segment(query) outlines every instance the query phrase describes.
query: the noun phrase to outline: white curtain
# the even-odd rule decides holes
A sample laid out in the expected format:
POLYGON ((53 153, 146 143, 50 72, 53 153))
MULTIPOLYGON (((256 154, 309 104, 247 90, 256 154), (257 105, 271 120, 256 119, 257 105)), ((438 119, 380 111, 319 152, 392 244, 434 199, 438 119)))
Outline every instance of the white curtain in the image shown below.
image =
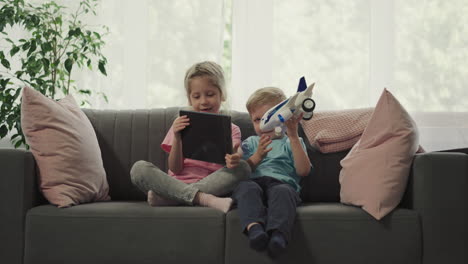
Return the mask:
POLYGON ((110 34, 105 38, 107 42, 103 51, 108 60, 108 77, 104 77, 97 73, 92 73, 84 71, 73 76, 78 79, 78 85, 85 88, 105 93, 109 99, 108 104, 99 97, 93 97, 91 107, 105 109, 138 109, 187 105, 187 100, 183 82, 185 71, 194 63, 205 60, 212 60, 220 63, 223 51, 224 21, 224 8, 223 1, 215 0, 164 0, 160 1, 148 0, 101 0, 97 17, 91 17, 91 23, 105 25, 110 28, 110 34))
MULTIPOLYGON (((428 150, 468 147, 468 72, 468 1, 464 0, 405 0, 158 0, 100 0, 97 18, 90 16, 87 21, 91 25, 107 25, 111 32, 106 38, 104 53, 108 59, 108 78, 91 71, 74 72, 73 76, 81 88, 106 93, 110 103, 105 103, 101 97, 93 96, 91 108, 112 109, 136 109, 187 105, 183 83, 184 72, 193 63, 204 60, 213 60, 224 65, 229 83, 228 88, 231 109, 244 111, 247 98, 255 89, 265 86, 279 86, 289 96, 295 92, 299 78, 304 75, 308 83, 316 82, 314 97, 317 102, 317 110, 347 109, 374 106, 384 86, 390 90, 418 122, 421 145, 428 150)), ((75 0, 64 0, 58 2, 71 8, 79 2, 75 0)), ((43 2, 47 0, 30 0, 34 2, 43 2)))
MULTIPOLYGON (((97 71, 79 70, 75 67, 71 77, 76 80, 76 85, 82 89, 89 89, 93 91, 93 97, 87 98, 74 95, 78 100, 87 99, 91 104, 90 108, 103 109, 134 109, 155 108, 188 105, 183 81, 185 72, 194 63, 206 60, 211 60, 223 64, 222 58, 224 50, 225 28, 225 10, 224 1, 216 0, 102 0, 98 2, 97 17, 90 14, 83 18, 84 23, 101 32, 101 26, 105 24, 110 30, 109 34, 104 37, 106 44, 102 52, 108 58, 107 71, 108 77, 103 76, 97 71), (109 102, 107 104, 99 92, 107 95, 109 102)), ((55 0, 60 5, 65 6, 70 14, 78 7, 80 0, 55 0)), ((0 147, 12 147, 8 137, 0 140, 0 147)), ((18 39, 25 35, 23 31, 13 27, 11 30, 18 39)), ((28 0, 29 3, 40 4, 49 0, 28 0)), ((12 66, 19 66, 18 62, 12 61, 12 66)), ((0 43, 5 42, 0 38, 0 43)))
POLYGON ((384 87, 389 89, 412 115, 419 127, 421 145, 428 150, 468 147, 468 89, 468 28, 463 25, 468 25, 468 1, 455 1, 431 0, 420 1, 388 0, 298 0, 285 1, 275 0, 233 0, 233 67, 232 78, 233 90, 239 94, 234 106, 241 109, 248 95, 258 88, 271 85, 281 87, 289 96, 295 92, 299 78, 304 75, 308 83, 316 82, 314 96, 317 102, 317 110, 335 110, 374 106, 384 87))
MULTIPOLYGON (((92 108, 109 109, 136 109, 156 107, 164 107, 188 104, 183 82, 185 71, 194 63, 206 60, 212 60, 222 64, 222 57, 224 49, 225 22, 224 15, 224 1, 216 0, 107 0, 100 0, 98 4, 95 17, 90 13, 80 17, 86 25, 99 32, 105 32, 102 28, 103 24, 109 28, 109 34, 103 37, 106 43, 102 51, 108 60, 107 69, 108 76, 104 77, 97 71, 81 70, 74 66, 71 78, 76 80, 76 86, 82 89, 89 89, 94 92, 92 98, 75 96, 79 99, 89 99, 92 108), (107 94, 110 103, 106 103, 99 93, 107 94)), ((71 14, 79 7, 80 0, 55 0, 58 4, 66 7, 65 13, 71 14)), ((12 39, 18 39, 26 34, 18 28, 9 29, 13 35, 12 39)), ((50 0, 29 0, 29 3, 40 5, 50 0)), ((12 66, 19 66, 18 62, 12 61, 12 66)), ((6 41, 0 40, 4 45, 6 41)))

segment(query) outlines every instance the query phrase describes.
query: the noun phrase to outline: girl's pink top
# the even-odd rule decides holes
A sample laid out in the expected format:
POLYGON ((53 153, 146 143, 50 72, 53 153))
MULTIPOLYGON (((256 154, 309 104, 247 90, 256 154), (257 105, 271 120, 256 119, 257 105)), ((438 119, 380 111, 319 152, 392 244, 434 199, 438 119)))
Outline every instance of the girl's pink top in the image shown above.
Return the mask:
MULTIPOLYGON (((177 179, 185 183, 192 183, 197 182, 210 174, 223 167, 223 165, 219 164, 196 160, 184 158, 183 165, 183 169, 180 173, 176 174, 169 170, 168 169, 168 174, 177 179)), ((172 125, 161 145, 162 149, 168 153, 171 151, 174 134, 172 125)), ((239 127, 231 123, 232 133, 232 141, 234 146, 241 143, 241 132, 239 127)))

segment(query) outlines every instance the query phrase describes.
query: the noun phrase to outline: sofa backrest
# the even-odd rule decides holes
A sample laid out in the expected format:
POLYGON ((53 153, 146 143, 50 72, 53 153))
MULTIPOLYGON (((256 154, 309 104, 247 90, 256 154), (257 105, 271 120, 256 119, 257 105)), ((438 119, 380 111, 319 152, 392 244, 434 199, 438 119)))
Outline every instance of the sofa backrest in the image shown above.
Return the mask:
POLYGON ((308 143, 306 137, 301 135, 306 143, 308 155, 313 167, 309 175, 303 178, 301 184, 302 187, 301 192, 301 197, 304 202, 340 202, 340 192, 339 175, 341 168, 340 162, 347 154, 349 150, 333 153, 322 153, 308 143))
MULTIPOLYGON (((145 160, 153 163, 163 171, 167 171, 167 154, 161 149, 160 145, 173 121, 177 117, 180 107, 172 107, 146 110, 104 110, 82 109, 90 120, 95 130, 100 147, 104 165, 110 189, 110 194, 113 200, 145 200, 145 195, 131 183, 129 172, 133 164, 139 160, 145 160)), ((309 156, 314 167, 309 176, 304 178, 301 184, 302 186, 301 196, 304 202, 334 202, 339 201, 339 189, 338 176, 341 168, 339 161, 346 155, 347 151, 329 154, 322 154, 310 145, 300 127, 299 132, 306 142, 309 156)), ((244 112, 231 111, 232 122, 240 127, 243 140, 255 133, 248 114, 244 112)))

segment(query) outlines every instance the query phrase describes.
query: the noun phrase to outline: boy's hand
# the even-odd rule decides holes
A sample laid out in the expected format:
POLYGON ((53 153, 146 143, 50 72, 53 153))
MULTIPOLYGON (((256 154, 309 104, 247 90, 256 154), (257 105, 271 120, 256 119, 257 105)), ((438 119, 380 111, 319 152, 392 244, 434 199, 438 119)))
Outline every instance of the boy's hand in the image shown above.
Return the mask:
POLYGON ((285 123, 285 124, 287 128, 287 133, 288 137, 298 137, 298 125, 301 120, 302 120, 304 113, 301 113, 298 117, 294 116, 293 116, 288 120, 285 123))
POLYGON ((226 162, 226 167, 231 169, 236 167, 239 165, 241 157, 241 155, 242 154, 238 153, 239 143, 237 143, 233 148, 233 154, 226 154, 225 158, 226 162))
POLYGON ((182 116, 180 116, 175 119, 172 126, 175 138, 176 137, 180 137, 180 132, 191 123, 189 123, 189 118, 185 115, 182 116))
POLYGON ((266 157, 266 155, 272 150, 271 146, 269 149, 268 147, 272 141, 270 137, 271 136, 263 135, 260 138, 258 148, 254 155, 255 155, 261 160, 266 157))
POLYGON ((256 170, 257 165, 261 163, 261 162, 267 155, 272 149, 272 147, 268 148, 268 147, 272 141, 270 137, 271 136, 263 135, 260 138, 258 147, 256 152, 252 155, 250 157, 247 161, 252 171, 256 170))

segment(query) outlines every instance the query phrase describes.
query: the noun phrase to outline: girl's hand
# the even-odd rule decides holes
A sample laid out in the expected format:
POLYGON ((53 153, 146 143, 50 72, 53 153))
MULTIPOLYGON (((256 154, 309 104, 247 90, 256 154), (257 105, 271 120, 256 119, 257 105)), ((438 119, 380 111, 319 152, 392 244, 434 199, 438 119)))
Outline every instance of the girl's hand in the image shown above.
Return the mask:
POLYGON ((234 147, 233 150, 233 154, 226 154, 225 158, 226 162, 226 167, 231 169, 237 167, 239 164, 241 159, 241 155, 238 151, 239 145, 241 144, 237 143, 234 147))
POLYGON ((263 135, 260 138, 258 148, 254 155, 258 155, 256 156, 261 160, 267 156, 268 152, 269 152, 273 149, 270 147, 271 148, 267 148, 270 144, 272 141, 270 137, 271 136, 263 135))
POLYGON ((301 113, 298 117, 294 116, 293 116, 288 120, 285 123, 285 124, 287 128, 287 133, 288 137, 298 137, 298 125, 301 120, 302 120, 304 113, 301 113))
POLYGON ((181 116, 180 116, 175 119, 172 126, 174 134, 177 137, 179 137, 182 130, 189 125, 190 125, 189 120, 189 118, 185 115, 181 116))

